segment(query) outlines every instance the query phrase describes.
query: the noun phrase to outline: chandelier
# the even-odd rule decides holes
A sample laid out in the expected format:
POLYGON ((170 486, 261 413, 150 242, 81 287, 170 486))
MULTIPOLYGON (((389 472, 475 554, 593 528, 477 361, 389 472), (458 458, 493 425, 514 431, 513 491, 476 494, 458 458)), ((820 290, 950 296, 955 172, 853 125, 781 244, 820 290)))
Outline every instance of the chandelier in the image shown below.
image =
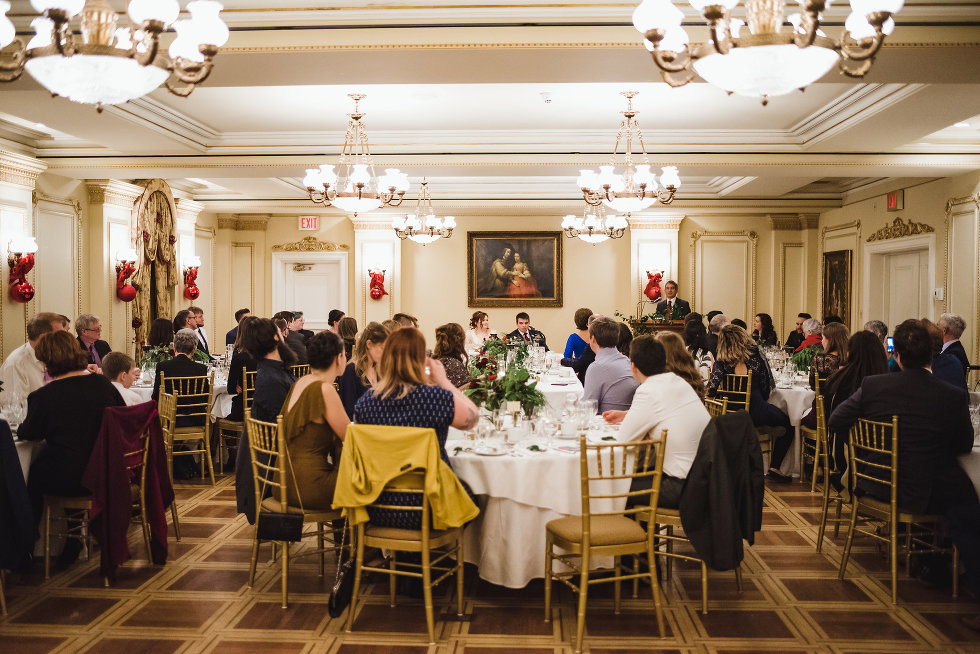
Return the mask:
POLYGON ((800 12, 784 17, 786 0, 745 0, 749 35, 740 33, 746 23, 730 15, 739 0, 688 0, 701 13, 710 31, 711 42, 692 50, 687 33, 680 25, 684 15, 668 0, 644 0, 633 12, 633 25, 644 35, 646 46, 665 81, 674 88, 688 83, 697 75, 728 92, 750 97, 760 97, 766 106, 769 97, 787 94, 796 89, 803 89, 823 76, 837 63, 842 74, 859 79, 868 72, 887 35, 894 29, 893 15, 903 7, 904 0, 850 0, 851 13, 845 21, 845 29, 837 41, 829 38, 820 28, 823 10, 831 5, 831 0, 799 0, 800 12), (784 22, 792 26, 784 29, 784 22))
POLYGON ((676 166, 663 167, 660 184, 663 188, 658 190, 655 174, 651 171, 639 125, 635 118, 637 112, 632 109, 632 99, 639 93, 633 90, 620 93, 627 98, 627 108, 622 113, 624 118, 620 124, 613 152, 613 161, 610 165, 600 166, 598 173, 592 170, 581 170, 577 182, 588 204, 594 206, 602 204, 615 211, 627 214, 645 209, 658 202, 665 205, 670 204, 681 183, 676 166), (614 173, 615 159, 619 151, 621 142, 624 143, 623 157, 625 166, 623 174, 614 173), (633 166, 633 140, 638 143, 643 162, 633 166))
POLYGON ((223 5, 211 0, 195 0, 187 4, 191 19, 177 20, 181 8, 176 0, 130 0, 128 5, 129 27, 117 27, 118 17, 106 0, 31 0, 31 5, 42 14, 30 22, 36 33, 26 47, 15 36, 15 28, 6 14, 10 7, 9 0, 0 0, 0 50, 15 42, 13 51, 0 54, 0 81, 15 81, 26 71, 53 94, 79 103, 94 104, 99 112, 107 105, 115 105, 143 96, 163 84, 175 95, 186 97, 210 75, 218 49, 228 41, 229 30, 218 15, 223 5), (159 36, 171 25, 178 34, 168 50, 169 57, 159 52, 159 36), (71 21, 80 14, 80 33, 72 30, 71 21))
POLYGON ((421 182, 420 193, 414 215, 409 215, 393 219, 392 226, 400 239, 409 239, 424 246, 441 238, 450 238, 456 225, 455 218, 451 216, 447 216, 443 219, 436 218, 431 202, 426 179, 421 182))
POLYGON ((592 244, 600 243, 609 239, 617 239, 624 236, 628 223, 626 217, 617 215, 605 216, 605 207, 601 203, 597 205, 587 205, 582 217, 571 214, 564 217, 561 226, 565 234, 570 238, 577 238, 592 244))
POLYGON ((355 215, 385 206, 399 206, 409 186, 407 175, 395 169, 386 169, 384 176, 376 177, 370 154, 367 135, 362 119, 364 114, 359 111, 359 102, 367 96, 363 94, 353 93, 348 95, 354 102, 354 111, 350 114, 343 148, 338 164, 341 169, 341 176, 334 172, 334 166, 323 164, 319 168, 307 169, 303 182, 307 188, 311 200, 317 204, 331 205, 355 215))

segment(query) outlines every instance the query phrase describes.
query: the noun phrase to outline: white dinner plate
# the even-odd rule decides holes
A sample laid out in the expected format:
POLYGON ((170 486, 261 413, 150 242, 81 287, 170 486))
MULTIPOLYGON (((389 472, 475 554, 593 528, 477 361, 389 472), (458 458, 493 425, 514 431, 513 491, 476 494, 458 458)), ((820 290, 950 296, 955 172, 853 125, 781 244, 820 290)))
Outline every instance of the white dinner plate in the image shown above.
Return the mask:
POLYGON ((508 452, 504 450, 488 450, 482 451, 478 450, 474 450, 473 453, 482 456, 502 456, 507 454, 508 452))

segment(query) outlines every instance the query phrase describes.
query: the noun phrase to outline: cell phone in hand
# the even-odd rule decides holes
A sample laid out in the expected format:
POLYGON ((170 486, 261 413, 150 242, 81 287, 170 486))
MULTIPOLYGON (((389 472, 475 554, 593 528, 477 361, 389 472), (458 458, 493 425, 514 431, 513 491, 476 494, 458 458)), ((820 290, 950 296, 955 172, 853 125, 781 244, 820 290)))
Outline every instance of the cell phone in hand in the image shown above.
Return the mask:
POLYGON ((893 337, 887 337, 886 340, 886 349, 887 353, 891 354, 893 352, 894 348, 894 342, 893 337))

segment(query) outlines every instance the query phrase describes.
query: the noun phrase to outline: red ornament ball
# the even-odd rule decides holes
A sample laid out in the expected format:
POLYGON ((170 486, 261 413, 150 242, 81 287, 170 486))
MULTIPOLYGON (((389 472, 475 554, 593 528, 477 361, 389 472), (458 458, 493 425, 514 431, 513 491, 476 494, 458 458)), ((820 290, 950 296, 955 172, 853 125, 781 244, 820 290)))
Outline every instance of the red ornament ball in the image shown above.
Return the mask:
POLYGON ((187 286, 184 290, 183 295, 186 299, 191 300, 196 300, 200 295, 200 289, 196 286, 187 286))
POLYGON ((34 297, 35 291, 33 287, 30 283, 24 281, 10 285, 10 295, 11 299, 17 302, 25 303, 30 301, 34 297))
POLYGON ((136 290, 131 284, 127 284, 117 290, 117 296, 121 301, 126 302, 130 302, 134 300, 137 294, 136 290))
POLYGON ((374 300, 380 300, 385 294, 383 289, 376 287, 370 288, 370 297, 374 300))

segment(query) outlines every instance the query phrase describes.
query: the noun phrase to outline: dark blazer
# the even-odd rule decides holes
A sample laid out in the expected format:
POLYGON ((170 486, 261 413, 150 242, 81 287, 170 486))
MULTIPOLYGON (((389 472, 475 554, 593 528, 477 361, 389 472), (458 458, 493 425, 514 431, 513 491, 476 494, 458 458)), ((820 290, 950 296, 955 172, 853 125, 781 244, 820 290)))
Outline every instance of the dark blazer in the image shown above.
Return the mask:
POLYGON ((582 356, 577 359, 562 359, 561 365, 571 367, 574 371, 580 382, 584 385, 586 373, 589 367, 595 360, 595 352, 588 346, 582 356))
POLYGON ((157 365, 154 386, 151 397, 156 402, 159 398, 159 392, 160 388, 161 374, 165 375, 169 379, 176 377, 206 377, 208 373, 207 365, 193 361, 188 357, 184 355, 177 355, 173 359, 166 361, 162 361, 157 365))
POLYGON ((237 326, 230 330, 226 333, 225 342, 226 345, 233 345, 237 337, 238 328, 237 326))
MULTIPOLYGON (((692 311, 688 301, 678 298, 673 298, 674 305, 672 315, 669 317, 673 320, 682 319, 692 311)), ((667 305, 667 299, 663 299, 658 302, 655 309, 655 313, 666 313, 667 305)))
MULTIPOLYGON (((972 450, 974 436, 969 411, 969 396, 967 392, 943 382, 924 369, 916 368, 864 378, 860 389, 833 411, 828 422, 829 429, 844 434, 859 417, 890 422, 892 415, 898 415, 899 444, 898 503, 901 510, 918 513, 942 513, 952 500, 974 494, 972 485, 955 458, 972 450)), ((881 497, 881 486, 872 485, 864 490, 878 499, 888 501, 888 497, 881 497)))
POLYGON ((296 356, 296 360, 294 365, 307 364, 308 362, 308 358, 306 346, 303 338, 299 333, 290 331, 286 336, 285 341, 286 343, 296 356))
MULTIPOLYGON (((533 341, 542 346, 548 352, 545 335, 532 327, 528 329, 528 334, 533 341)), ((524 337, 519 330, 515 329, 507 335, 507 339, 519 339, 524 337)))
POLYGON ((951 356, 957 360, 961 365, 963 369, 963 374, 965 378, 970 362, 963 346, 959 340, 957 340, 952 342, 940 356, 951 356))
POLYGON ((715 570, 730 570, 738 566, 744 555, 742 540, 754 543, 754 532, 761 530, 764 488, 763 461, 756 431, 747 412, 739 411, 712 418, 703 433, 679 503, 679 511, 684 531, 699 557, 715 570))
POLYGON ((934 377, 964 390, 968 390, 966 378, 966 370, 955 356, 947 353, 943 353, 934 357, 931 368, 934 377))
POLYGON ((804 335, 795 329, 787 336, 784 349, 794 351, 801 345, 804 339, 804 335))
MULTIPOLYGON (((94 343, 96 351, 101 359, 111 352, 111 347, 105 340, 96 340, 94 343)), ((84 343, 80 337, 76 337, 81 349, 88 355, 88 363, 91 364, 95 363, 90 350, 84 343)))

